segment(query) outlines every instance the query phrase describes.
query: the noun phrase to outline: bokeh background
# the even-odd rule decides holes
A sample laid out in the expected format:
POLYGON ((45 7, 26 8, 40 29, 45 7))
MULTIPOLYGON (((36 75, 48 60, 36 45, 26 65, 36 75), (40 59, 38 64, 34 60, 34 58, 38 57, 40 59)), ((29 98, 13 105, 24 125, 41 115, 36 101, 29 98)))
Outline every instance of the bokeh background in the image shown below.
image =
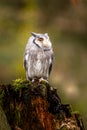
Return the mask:
POLYGON ((77 110, 81 113, 84 123, 86 130, 87 128, 87 0, 33 0, 1 0, 0 3, 0 82, 3 83, 10 83, 17 78, 24 78, 26 77, 24 68, 23 67, 23 57, 26 44, 31 32, 44 33, 48 33, 53 44, 55 58, 54 63, 53 69, 50 78, 50 82, 53 86, 57 87, 58 91, 63 103, 70 103, 72 106, 73 110, 77 110))

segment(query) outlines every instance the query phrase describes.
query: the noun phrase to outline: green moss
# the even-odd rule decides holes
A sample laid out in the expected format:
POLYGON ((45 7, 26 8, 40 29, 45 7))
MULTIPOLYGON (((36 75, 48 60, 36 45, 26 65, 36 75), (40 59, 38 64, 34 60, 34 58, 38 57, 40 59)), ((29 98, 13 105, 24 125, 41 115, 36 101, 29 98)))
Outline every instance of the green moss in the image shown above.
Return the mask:
POLYGON ((63 127, 59 129, 61 130, 69 130, 65 127, 67 126, 63 126, 63 127))
POLYGON ((15 91, 19 90, 21 88, 25 88, 26 87, 27 88, 29 83, 30 82, 25 79, 17 79, 13 81, 13 84, 15 91))
POLYGON ((72 113, 76 115, 79 115, 80 114, 79 111, 73 111, 72 113))

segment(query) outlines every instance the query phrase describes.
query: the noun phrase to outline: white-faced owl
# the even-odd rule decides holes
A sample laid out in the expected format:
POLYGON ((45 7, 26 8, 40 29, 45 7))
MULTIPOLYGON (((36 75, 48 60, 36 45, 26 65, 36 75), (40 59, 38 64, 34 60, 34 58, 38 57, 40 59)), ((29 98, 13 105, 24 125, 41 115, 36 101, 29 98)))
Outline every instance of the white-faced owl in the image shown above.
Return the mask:
POLYGON ((27 79, 31 79, 34 80, 36 78, 41 79, 48 80, 48 78, 50 74, 52 68, 53 60, 53 53, 52 44, 47 33, 43 34, 33 33, 33 32, 31 33, 32 35, 29 39, 25 49, 24 58, 24 65, 26 72, 27 79))

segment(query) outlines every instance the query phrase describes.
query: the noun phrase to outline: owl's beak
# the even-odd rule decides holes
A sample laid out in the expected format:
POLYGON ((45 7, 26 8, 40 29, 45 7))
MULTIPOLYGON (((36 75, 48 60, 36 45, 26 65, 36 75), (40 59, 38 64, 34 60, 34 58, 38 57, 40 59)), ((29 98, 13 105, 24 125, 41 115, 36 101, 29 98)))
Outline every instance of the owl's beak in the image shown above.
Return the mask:
POLYGON ((45 47, 49 47, 49 46, 46 40, 44 38, 43 45, 45 47))

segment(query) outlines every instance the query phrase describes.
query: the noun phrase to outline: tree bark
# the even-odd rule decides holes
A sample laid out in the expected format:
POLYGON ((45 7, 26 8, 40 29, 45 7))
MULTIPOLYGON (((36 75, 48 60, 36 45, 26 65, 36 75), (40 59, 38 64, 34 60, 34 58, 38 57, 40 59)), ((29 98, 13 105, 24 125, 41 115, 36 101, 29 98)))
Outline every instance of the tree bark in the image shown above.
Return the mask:
MULTIPOLYGON (((7 119, 7 120, 12 130, 84 130, 83 122, 79 113, 76 113, 72 112, 72 111, 69 104, 62 104, 61 101, 60 97, 58 95, 56 90, 47 83, 45 82, 40 82, 37 80, 33 82, 19 79, 16 80, 12 83, 14 84, 4 85, 0 85, 0 103, 6 115, 7 119)), ((10 130, 10 128, 8 129, 9 130, 10 130)))
POLYGON ((0 130, 11 130, 7 120, 5 114, 0 106, 0 130))

